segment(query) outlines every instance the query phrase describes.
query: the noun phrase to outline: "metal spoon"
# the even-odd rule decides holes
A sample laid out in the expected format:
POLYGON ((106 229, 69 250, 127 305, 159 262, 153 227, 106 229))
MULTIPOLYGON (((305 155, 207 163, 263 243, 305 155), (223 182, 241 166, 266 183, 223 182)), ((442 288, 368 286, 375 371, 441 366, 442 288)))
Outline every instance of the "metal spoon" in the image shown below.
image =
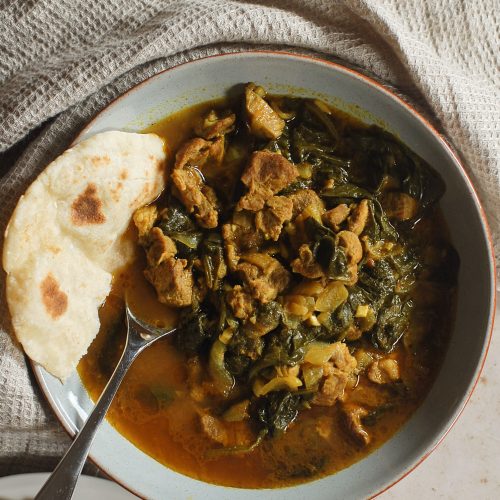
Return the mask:
POLYGON ((99 426, 106 414, 117 391, 126 373, 138 354, 157 340, 173 333, 177 329, 164 330, 145 323, 136 317, 131 311, 127 303, 126 305, 127 335, 125 347, 119 362, 93 410, 66 453, 35 498, 35 500, 58 500, 71 499, 78 479, 82 470, 92 443, 99 426))

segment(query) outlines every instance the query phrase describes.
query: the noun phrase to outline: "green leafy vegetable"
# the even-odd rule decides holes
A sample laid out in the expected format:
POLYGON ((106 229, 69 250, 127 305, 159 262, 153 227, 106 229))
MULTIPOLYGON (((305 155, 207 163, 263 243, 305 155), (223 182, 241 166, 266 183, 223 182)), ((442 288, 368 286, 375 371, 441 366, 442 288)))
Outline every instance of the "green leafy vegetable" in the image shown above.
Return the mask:
POLYGON ((293 366, 303 361, 307 344, 314 340, 316 336, 320 334, 320 329, 315 327, 307 327, 301 324, 295 328, 289 328, 284 326, 280 329, 269 334, 265 350, 260 360, 254 364, 250 373, 250 378, 254 377, 262 370, 269 367, 274 366, 286 365, 293 366))
POLYGON ((253 337, 246 334, 241 330, 239 330, 234 333, 228 346, 225 359, 228 371, 234 375, 240 377, 245 375, 252 363, 261 357, 264 347, 264 340, 260 337, 253 337))
POLYGON ((311 217, 305 221, 305 226, 309 237, 313 242, 311 246, 311 250, 316 260, 321 266, 327 277, 338 280, 349 280, 350 276, 348 266, 347 257, 344 249, 336 244, 336 238, 335 233, 311 217))
POLYGON ((205 275, 205 280, 209 289, 214 290, 218 288, 225 273, 226 266, 224 259, 224 252, 222 243, 222 239, 218 233, 211 233, 204 240, 200 248, 205 275))
POLYGON ((203 237, 203 233, 198 229, 196 225, 191 219, 183 210, 178 203, 172 202, 172 206, 170 206, 163 211, 160 219, 157 224, 163 232, 166 235, 175 241, 179 257, 184 258, 190 258, 194 256, 199 245, 203 237))
POLYGON ((294 421, 298 414, 302 399, 300 395, 293 394, 287 391, 272 392, 265 396, 258 398, 255 402, 255 411, 259 424, 270 433, 271 436, 275 437, 284 433, 289 425, 294 421))
POLYGON ((234 378, 225 365, 224 358, 227 347, 224 343, 217 339, 213 344, 210 351, 208 368, 215 386, 221 394, 227 397, 234 386, 235 383, 234 378))
POLYGON ((186 309, 181 312, 178 325, 178 330, 175 336, 175 342, 178 349, 189 354, 194 354, 202 351, 207 346, 207 342, 211 339, 212 335, 211 326, 206 313, 198 309, 186 309))
POLYGON ((398 294, 394 294, 383 304, 380 310, 378 318, 372 334, 372 338, 375 345, 388 352, 394 348, 396 344, 406 331, 408 327, 410 314, 413 304, 410 300, 403 301, 398 294))

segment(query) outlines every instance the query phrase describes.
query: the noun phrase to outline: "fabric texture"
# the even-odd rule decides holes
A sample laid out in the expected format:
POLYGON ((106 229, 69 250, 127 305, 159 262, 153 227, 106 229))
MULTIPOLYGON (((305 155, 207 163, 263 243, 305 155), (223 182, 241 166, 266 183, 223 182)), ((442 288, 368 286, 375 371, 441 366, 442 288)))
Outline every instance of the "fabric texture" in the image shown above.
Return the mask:
MULTIPOLYGON (((355 68, 395 88, 400 95, 420 108, 450 140, 461 154, 486 210, 493 232, 497 255, 500 256, 500 175, 499 22, 498 3, 494 0, 301 0, 263 1, 187 0, 0 0, 0 152, 8 149, 49 118, 53 120, 26 149, 16 164, 0 181, 0 230, 2 234, 19 196, 45 165, 66 148, 79 130, 101 108, 133 85, 162 70, 183 62, 218 53, 262 48, 315 53, 355 68)), ((0 275, 0 475, 50 469, 68 446, 69 439, 43 399, 20 348, 12 339, 4 292, 4 272, 0 275)))

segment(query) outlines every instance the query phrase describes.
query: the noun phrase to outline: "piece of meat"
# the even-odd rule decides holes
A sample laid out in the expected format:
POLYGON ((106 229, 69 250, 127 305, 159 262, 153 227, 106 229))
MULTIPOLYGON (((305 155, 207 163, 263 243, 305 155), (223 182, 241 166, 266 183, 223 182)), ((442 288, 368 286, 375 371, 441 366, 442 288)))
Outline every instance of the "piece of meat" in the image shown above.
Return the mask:
POLYGON ((255 309, 254 305, 254 301, 251 295, 240 285, 236 285, 227 293, 226 298, 227 302, 232 309, 235 317, 241 319, 246 319, 252 315, 255 309))
POLYGON ((381 202, 383 208, 387 215, 391 219, 395 219, 399 221, 403 221, 411 219, 416 215, 419 209, 419 204, 417 200, 411 196, 405 193, 392 191, 387 193, 382 197, 381 202))
POLYGON ((212 382, 207 379, 207 375, 206 368, 198 356, 193 356, 188 359, 186 363, 187 380, 187 384, 189 391, 189 395, 192 400, 204 405, 210 402, 214 397, 218 397, 219 393, 212 382))
POLYGON ((158 211, 156 205, 146 205, 136 210, 133 216, 133 220, 138 232, 139 243, 143 244, 146 242, 148 234, 153 227, 157 219, 158 215, 158 211))
POLYGON ((257 151, 252 154, 249 162, 242 175, 241 179, 244 185, 248 187, 248 192, 239 201, 237 205, 237 210, 245 209, 252 211, 257 211, 262 209, 267 201, 275 194, 279 192, 296 179, 298 172, 295 166, 280 154, 267 151, 257 151))
POLYGON ((300 274, 305 277, 312 279, 323 277, 324 275, 323 271, 321 267, 317 262, 314 257, 310 248, 308 244, 302 244, 299 249, 299 256, 291 262, 291 268, 293 272, 300 274))
POLYGON ((217 166, 221 165, 224 158, 225 152, 225 140, 223 135, 212 140, 211 145, 209 151, 209 155, 208 159, 207 164, 210 163, 217 166))
POLYGON ((292 218, 296 217, 301 213, 308 207, 312 205, 312 206, 317 207, 317 212, 319 213, 323 212, 324 208, 323 201, 319 197, 316 192, 310 189, 301 189, 287 196, 291 200, 293 205, 292 212, 292 218))
POLYGON ((357 264, 361 259, 363 255, 363 249, 360 241, 358 237, 355 233, 348 231, 340 231, 337 236, 340 246, 344 248, 349 263, 357 264))
POLYGON ((351 355, 345 343, 340 342, 336 342, 331 346, 335 347, 329 361, 323 365, 323 373, 324 377, 320 385, 319 391, 315 395, 311 402, 316 405, 323 406, 332 406, 337 400, 342 398, 349 379, 354 372, 357 365, 356 359, 351 355))
POLYGON ((342 414, 344 417, 344 422, 352 437, 357 443, 363 446, 369 445, 370 437, 368 433, 364 428, 360 420, 368 414, 368 412, 364 407, 351 403, 344 403, 342 406, 342 414))
POLYGON ((207 413, 200 415, 200 421, 203 432, 211 439, 225 447, 242 447, 249 446, 255 439, 247 421, 243 421, 227 422, 217 418, 207 413))
POLYGON ((290 221, 292 214, 292 201, 283 196, 272 196, 266 203, 265 207, 256 214, 255 219, 255 227, 262 232, 264 239, 269 240, 277 241, 280 235, 284 223, 290 221))
POLYGON ((172 257, 168 257, 157 266, 153 267, 148 267, 144 272, 145 276, 156 289, 159 301, 165 304, 175 307, 182 307, 190 305, 192 301, 193 278, 190 269, 186 268, 188 262, 184 259, 176 259, 172 257))
POLYGON ((240 258, 241 254, 248 251, 257 251, 264 242, 264 238, 262 232, 256 230, 252 223, 242 225, 231 223, 222 225, 222 235, 224 240, 226 255, 226 259, 229 267, 233 272, 235 270, 240 258))
POLYGON ((350 212, 349 207, 345 204, 340 204, 334 208, 325 212, 322 216, 322 221, 325 225, 329 227, 335 231, 339 231, 339 226, 346 220, 350 212))
POLYGON ((331 406, 343 395, 348 379, 348 375, 344 372, 335 368, 332 368, 328 377, 324 378, 321 384, 318 393, 316 393, 311 402, 316 405, 321 406, 331 406))
POLYGON ((399 366, 396 360, 389 358, 385 358, 373 362, 368 369, 367 374, 369 380, 375 383, 380 384, 385 384, 398 381, 400 378, 400 373, 399 366))
POLYGON ((177 189, 176 193, 181 201, 185 206, 189 213, 194 213, 196 219, 201 226, 207 228, 213 228, 217 226, 218 222, 217 199, 215 193, 212 188, 204 184, 199 173, 193 168, 188 167, 181 169, 174 169, 171 177, 173 182, 177 189))
POLYGON ((224 150, 223 137, 212 142, 199 138, 195 138, 185 143, 176 154, 176 162, 171 177, 176 190, 174 192, 190 213, 194 213, 196 219, 201 226, 207 228, 215 228, 218 222, 217 198, 213 189, 205 184, 201 170, 209 161, 218 163, 222 161, 224 150))
POLYGON ((200 138, 194 138, 184 143, 179 149, 176 154, 176 160, 174 168, 181 169, 187 166, 190 167, 202 168, 208 160, 210 154, 211 142, 200 138))
POLYGON ((348 267, 349 279, 346 281, 343 283, 349 286, 352 286, 356 284, 358 280, 358 267, 356 263, 352 262, 348 264, 348 267))
POLYGON ((245 90, 245 104, 248 123, 250 131, 253 135, 267 139, 276 139, 281 135, 285 126, 285 122, 257 92, 260 90, 253 84, 248 84, 245 90))
POLYGON ((237 271, 248 288, 253 298, 262 303, 266 303, 276 298, 278 294, 284 290, 289 282, 290 276, 287 270, 281 265, 279 261, 266 254, 258 253, 250 253, 241 256, 241 260, 237 267, 237 271))
POLYGON ((340 369, 347 372, 349 374, 353 373, 357 366, 357 362, 355 358, 351 355, 348 348, 346 344, 342 342, 335 342, 333 345, 334 349, 330 358, 330 360, 336 368, 340 369))
POLYGON ((224 113, 220 116, 215 110, 211 110, 208 114, 199 120, 195 125, 194 130, 196 134, 207 140, 222 136, 234 130, 236 115, 232 113, 224 113))
POLYGON ((347 224, 348 230, 354 233, 359 236, 363 231, 365 227, 368 220, 369 214, 369 207, 368 200, 364 199, 352 210, 350 217, 348 217, 347 224))
POLYGON ((157 266, 170 257, 174 257, 177 252, 176 246, 173 240, 164 234, 162 230, 158 227, 153 227, 149 233, 148 240, 149 238, 149 246, 146 253, 147 257, 148 265, 152 267, 157 266))

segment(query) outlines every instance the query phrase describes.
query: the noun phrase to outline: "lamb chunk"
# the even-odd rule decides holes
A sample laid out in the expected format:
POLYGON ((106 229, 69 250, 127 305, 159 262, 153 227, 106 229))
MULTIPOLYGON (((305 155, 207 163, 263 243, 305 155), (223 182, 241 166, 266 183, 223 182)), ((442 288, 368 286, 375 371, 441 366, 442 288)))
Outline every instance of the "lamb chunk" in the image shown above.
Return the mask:
POLYGON ((168 258, 172 257, 176 254, 177 250, 175 243, 171 238, 165 235, 159 227, 153 227, 149 234, 149 241, 150 245, 147 250, 147 257, 148 265, 152 267, 159 265, 168 258))
POLYGON ((157 266, 147 268, 144 272, 145 276, 156 289, 159 301, 170 306, 177 307, 182 307, 190 305, 192 301, 193 278, 190 270, 186 268, 188 262, 184 259, 176 259, 172 257, 168 257, 157 266))
POLYGON ((217 198, 212 188, 204 184, 200 175, 194 168, 187 167, 182 169, 174 169, 172 176, 172 181, 177 189, 176 193, 189 212, 194 214, 200 226, 207 228, 212 228, 216 227, 218 223, 217 198))
POLYGON ((344 248, 349 264, 357 264, 361 259, 363 255, 363 251, 361 243, 358 237, 355 233, 348 231, 342 231, 338 233, 339 245, 344 248))
POLYGON ((350 374, 355 370, 357 366, 357 362, 355 358, 351 355, 348 348, 346 344, 342 342, 335 342, 333 345, 335 348, 330 359, 330 360, 336 368, 340 369, 350 374))
POLYGON ((266 151, 255 151, 251 157, 249 163, 244 172, 241 179, 243 183, 248 187, 248 193, 240 199, 237 206, 237 210, 247 209, 245 210, 256 211, 261 210, 264 206, 266 201, 296 179, 298 172, 295 166, 280 154, 266 151))
POLYGON ((356 284, 358 280, 358 267, 356 263, 352 262, 348 264, 348 272, 350 277, 349 280, 345 281, 344 280, 344 284, 348 286, 352 286, 356 284))
POLYGON ((233 214, 232 222, 222 226, 222 235, 224 240, 226 253, 226 259, 231 270, 234 271, 239 260, 240 254, 250 251, 258 251, 264 240, 262 233, 256 230, 253 220, 255 216, 251 213, 246 211, 240 211, 233 214))
POLYGON ((353 209, 347 221, 348 230, 354 233, 359 236, 363 231, 365 227, 368 220, 369 212, 369 207, 368 200, 364 199, 353 209))
POLYGON ((215 110, 211 110, 208 114, 199 120, 196 124, 194 130, 196 134, 207 140, 222 136, 233 131, 236 119, 235 114, 224 113, 220 116, 215 110))
POLYGON ((226 297, 227 302, 232 307, 233 313, 236 318, 242 319, 246 319, 252 315, 254 311, 254 303, 253 299, 249 293, 240 285, 235 285, 233 289, 229 291, 226 297))
POLYGON ((212 383, 206 379, 206 369, 198 356, 193 356, 188 359, 186 363, 187 381, 187 385, 189 389, 189 397, 198 403, 206 404, 215 397, 217 397, 219 393, 212 383))
POLYGON ((253 84, 248 84, 245 90, 245 103, 248 122, 252 134, 265 139, 276 139, 281 135, 285 126, 285 122, 258 93, 260 89, 253 84))
POLYGON ((367 375, 370 381, 379 384, 385 384, 398 381, 400 378, 400 373, 399 366, 396 360, 388 358, 375 361, 371 364, 368 370, 367 375))
POLYGON ((146 242, 148 234, 153 227, 157 219, 158 215, 158 211, 156 205, 146 205, 136 210, 133 216, 133 220, 138 232, 139 243, 143 244, 146 242))
POLYGON ((302 244, 299 249, 299 257, 295 259, 291 262, 291 268, 293 272, 300 274, 305 277, 312 279, 319 278, 325 276, 320 266, 315 259, 310 248, 308 244, 302 244))
POLYGON ((293 207, 292 218, 296 217, 301 213, 308 207, 312 205, 318 207, 318 212, 320 213, 324 210, 324 206, 323 202, 319 197, 316 192, 310 189, 301 189, 287 196, 292 201, 293 207))
POLYGON ((320 386, 320 390, 315 395, 310 403, 320 406, 332 406, 343 395, 348 379, 348 375, 343 371, 333 368, 327 378, 324 378, 320 386))
POLYGON ((290 279, 288 271, 275 259, 267 254, 257 253, 250 253, 241 256, 241 261, 237 267, 237 271, 247 286, 253 298, 262 303, 266 303, 276 298, 278 294, 284 290, 288 284, 290 279))
POLYGON ((208 161, 221 162, 224 150, 223 137, 212 142, 199 138, 195 138, 185 143, 177 153, 175 166, 171 177, 176 189, 175 193, 190 213, 194 214, 200 226, 207 228, 214 228, 218 225, 217 198, 213 189, 205 184, 200 170, 208 161))
POLYGON ((245 446, 249 446, 255 439, 249 425, 246 421, 227 422, 217 418, 207 413, 200 415, 200 421, 203 432, 212 440, 226 447, 245 446))
POLYGON ((262 232, 265 239, 270 239, 274 241, 277 241, 280 235, 284 223, 290 220, 292 216, 292 202, 288 198, 281 196, 273 196, 266 202, 266 206, 256 214, 255 223, 256 228, 262 232))
POLYGON ((174 169, 172 176, 172 180, 176 187, 178 196, 181 201, 185 206, 189 213, 194 213, 196 219, 200 225, 205 228, 214 228, 218 225, 217 199, 215 193, 212 188, 204 184, 198 172, 190 168, 174 169))
POLYGON ((175 169, 181 169, 185 167, 195 167, 200 168, 204 166, 210 155, 211 142, 200 138, 195 138, 188 141, 181 146, 177 152, 176 155, 175 169))
POLYGON ((209 157, 207 161, 213 164, 219 166, 221 165, 224 158, 225 150, 225 140, 223 136, 214 139, 211 144, 209 152, 209 157))
POLYGON ((364 428, 361 422, 362 418, 368 415, 368 411, 363 407, 352 403, 344 403, 342 406, 342 413, 344 417, 344 422, 351 435, 356 442, 361 445, 364 446, 368 445, 370 441, 370 437, 368 433, 364 428))
POLYGON ((344 392, 350 377, 355 371, 357 364, 356 359, 350 354, 346 344, 336 341, 333 345, 335 348, 328 362, 323 367, 324 379, 320 385, 320 389, 312 400, 312 403, 321 406, 332 406, 338 399, 342 399, 344 392))
POLYGON ((389 218, 394 220, 403 221, 411 219, 418 213, 419 208, 419 204, 417 200, 408 194, 400 192, 388 192, 382 197, 381 202, 383 208, 389 218))
POLYGON ((349 207, 345 204, 341 204, 323 214, 322 219, 323 223, 335 231, 338 231, 340 224, 346 220, 350 212, 349 207))

